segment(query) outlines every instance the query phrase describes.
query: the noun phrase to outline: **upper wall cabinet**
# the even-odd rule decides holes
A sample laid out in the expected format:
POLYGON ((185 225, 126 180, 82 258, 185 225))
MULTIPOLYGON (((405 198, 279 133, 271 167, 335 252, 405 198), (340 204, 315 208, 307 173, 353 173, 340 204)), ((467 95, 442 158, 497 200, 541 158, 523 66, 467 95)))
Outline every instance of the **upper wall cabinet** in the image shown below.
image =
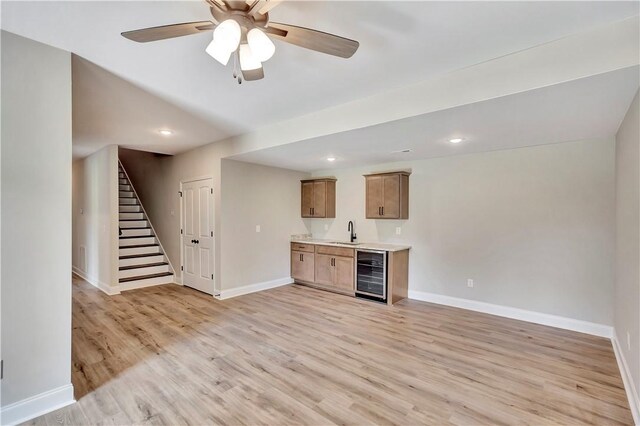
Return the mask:
POLYGON ((365 175, 366 185, 366 218, 371 219, 408 219, 409 215, 409 177, 410 173, 405 171, 395 172, 372 174, 365 175))
POLYGON ((336 210, 336 179, 330 178, 321 178, 323 179, 301 180, 301 216, 304 218, 335 218, 336 210))

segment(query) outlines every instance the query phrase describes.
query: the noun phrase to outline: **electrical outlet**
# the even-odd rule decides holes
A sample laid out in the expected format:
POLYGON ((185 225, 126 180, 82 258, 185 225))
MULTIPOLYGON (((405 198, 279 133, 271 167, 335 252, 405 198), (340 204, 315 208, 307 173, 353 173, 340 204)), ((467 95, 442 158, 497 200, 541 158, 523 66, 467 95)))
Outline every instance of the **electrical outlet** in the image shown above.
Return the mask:
POLYGON ((474 283, 473 279, 468 279, 467 281, 467 285, 469 288, 473 288, 474 287, 474 283))
POLYGON ((329 225, 327 224, 324 225, 324 230, 327 231, 329 230, 329 225))
POLYGON ((396 227, 396 235, 401 235, 401 227, 396 227))
POLYGON ((261 227, 260 225, 256 225, 256 233, 260 233, 261 231, 261 227))
POLYGON ((627 330, 626 336, 627 334, 627 343, 628 349, 630 352, 631 348, 631 337, 629 332, 627 330))

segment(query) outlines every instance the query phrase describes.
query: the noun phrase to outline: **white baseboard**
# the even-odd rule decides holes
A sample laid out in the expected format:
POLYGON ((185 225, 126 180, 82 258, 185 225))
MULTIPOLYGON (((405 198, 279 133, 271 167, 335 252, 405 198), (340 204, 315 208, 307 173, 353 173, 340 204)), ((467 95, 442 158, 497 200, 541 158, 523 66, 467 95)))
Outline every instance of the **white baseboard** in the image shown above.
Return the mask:
POLYGON ((613 336, 613 329, 611 326, 569 318, 526 310, 483 302, 431 293, 409 290, 408 297, 412 299, 470 310, 523 321, 565 329, 584 333, 609 338, 613 336))
POLYGON ((91 278, 87 276, 85 272, 74 266, 72 266, 72 271, 77 275, 95 287, 101 290, 105 293, 109 295, 113 295, 120 294, 120 289, 112 287, 107 284, 100 281, 101 280, 91 278))
POLYGON ((226 290, 222 290, 218 298, 222 300, 247 294, 251 293, 265 290, 285 285, 291 284, 295 281, 290 277, 286 277, 284 278, 278 279, 249 285, 231 289, 226 290))
POLYGON ((34 418, 53 411, 71 404, 75 402, 73 386, 72 383, 64 386, 54 389, 14 403, 1 408, 0 413, 0 424, 5 425, 13 425, 25 422, 34 418))
POLYGON ((635 425, 640 425, 640 399, 637 388, 634 383, 625 357, 616 334, 615 329, 611 341, 612 342, 614 351, 628 399, 635 425))

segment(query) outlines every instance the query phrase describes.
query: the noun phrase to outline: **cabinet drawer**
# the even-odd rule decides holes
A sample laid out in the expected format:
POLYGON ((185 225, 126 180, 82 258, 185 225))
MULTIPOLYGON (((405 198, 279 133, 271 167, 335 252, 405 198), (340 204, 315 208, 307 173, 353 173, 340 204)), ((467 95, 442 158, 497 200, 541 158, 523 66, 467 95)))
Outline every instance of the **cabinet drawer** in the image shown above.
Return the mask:
POLYGON ((295 251, 299 251, 313 253, 314 251, 314 245, 310 244, 296 243, 291 243, 291 250, 295 251))
POLYGON ((320 245, 316 245, 316 254, 322 254, 335 256, 354 257, 354 249, 341 247, 327 246, 320 245))

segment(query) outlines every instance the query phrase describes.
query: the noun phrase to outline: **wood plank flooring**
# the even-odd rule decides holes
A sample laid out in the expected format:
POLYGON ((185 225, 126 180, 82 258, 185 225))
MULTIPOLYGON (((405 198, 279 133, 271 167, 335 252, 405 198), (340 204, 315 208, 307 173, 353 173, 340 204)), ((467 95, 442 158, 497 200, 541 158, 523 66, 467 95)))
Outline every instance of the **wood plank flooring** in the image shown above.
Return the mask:
POLYGON ((273 425, 296 424, 322 425, 335 424, 463 424, 632 424, 632 419, 610 342, 602 338, 457 309, 408 300, 391 307, 295 285, 221 301, 187 288, 171 285, 141 289, 110 297, 74 276, 73 295, 73 379, 77 403, 28 422, 35 425, 84 424, 262 424, 273 425))

